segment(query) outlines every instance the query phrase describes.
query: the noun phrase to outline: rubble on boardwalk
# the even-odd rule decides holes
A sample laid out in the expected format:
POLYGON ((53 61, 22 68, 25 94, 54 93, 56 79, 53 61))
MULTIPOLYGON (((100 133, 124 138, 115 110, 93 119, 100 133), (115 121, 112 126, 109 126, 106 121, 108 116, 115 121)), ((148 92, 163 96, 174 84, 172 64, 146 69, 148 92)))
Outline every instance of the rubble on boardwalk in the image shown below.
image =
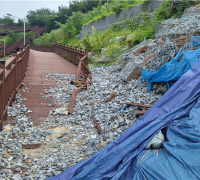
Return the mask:
POLYGON ((92 80, 92 84, 89 91, 85 91, 77 93, 73 116, 60 112, 68 110, 72 92, 75 86, 71 85, 69 80, 75 79, 74 75, 54 74, 47 74, 46 79, 54 78, 58 79, 58 83, 53 87, 44 91, 41 96, 46 99, 52 96, 55 107, 53 107, 48 116, 41 125, 36 126, 31 122, 29 122, 28 111, 32 112, 20 103, 23 98, 17 94, 16 104, 9 108, 8 115, 14 117, 14 121, 5 127, 3 132, 0 132, 0 139, 1 143, 0 150, 0 164, 1 168, 0 172, 3 177, 15 179, 20 179, 24 177, 32 179, 43 179, 50 176, 57 175, 70 166, 79 162, 86 158, 88 158, 104 146, 112 141, 126 130, 139 118, 134 115, 135 111, 146 108, 139 108, 135 106, 131 106, 126 109, 116 113, 114 113, 124 107, 126 101, 152 105, 163 95, 157 93, 156 89, 150 93, 145 92, 147 87, 145 83, 141 83, 140 80, 133 80, 129 82, 122 81, 119 76, 118 71, 121 70, 120 66, 115 66, 111 67, 98 67, 91 69, 92 80), (100 135, 91 117, 95 117, 105 135, 106 142, 101 134, 100 135), (22 144, 41 144, 41 147, 34 149, 22 149, 22 144), (107 103, 106 100, 114 90, 116 92, 115 97, 107 103), (19 175, 15 175, 16 171, 19 175), (12 139, 14 135, 16 138, 12 139))
POLYGON ((52 108, 48 116, 42 124, 35 126, 29 119, 29 113, 31 113, 22 102, 23 98, 17 94, 16 104, 8 108, 8 115, 13 117, 13 122, 5 127, 0 134, 0 179, 11 179, 15 180, 26 179, 42 179, 59 174, 67 168, 85 159, 90 157, 96 152, 107 144, 111 142, 119 136, 137 121, 140 117, 135 116, 135 112, 139 110, 148 110, 145 107, 131 106, 121 111, 126 102, 131 102, 143 104, 154 105, 168 89, 166 83, 154 83, 152 92, 147 93, 147 84, 141 81, 141 71, 146 68, 153 71, 158 69, 167 62, 173 59, 176 52, 174 38, 175 34, 182 34, 188 32, 192 33, 199 29, 196 23, 199 19, 196 8, 191 8, 185 11, 184 17, 194 16, 194 18, 173 19, 167 20, 160 24, 156 30, 156 39, 144 42, 127 51, 119 57, 120 64, 115 66, 103 67, 96 67, 90 69, 92 80, 89 91, 83 91, 76 94, 75 103, 73 114, 68 114, 69 106, 73 89, 78 89, 69 82, 76 79, 74 75, 54 73, 56 74, 46 74, 46 80, 53 79, 57 79, 57 84, 49 89, 45 89, 41 95, 45 100, 53 96, 53 103, 46 105, 52 108), (92 118, 94 117, 104 133, 104 135, 100 135, 92 118), (35 148, 25 148, 21 145, 29 145, 35 148))

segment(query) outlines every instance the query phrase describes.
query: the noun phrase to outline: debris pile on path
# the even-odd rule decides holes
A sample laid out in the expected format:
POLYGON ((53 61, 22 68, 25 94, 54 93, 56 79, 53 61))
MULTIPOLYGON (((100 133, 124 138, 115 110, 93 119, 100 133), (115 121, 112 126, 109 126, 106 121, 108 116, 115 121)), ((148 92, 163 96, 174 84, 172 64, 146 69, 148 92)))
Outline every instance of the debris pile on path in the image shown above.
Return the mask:
POLYGON ((116 66, 91 68, 92 83, 90 87, 89 91, 83 91, 76 94, 73 112, 73 114, 68 114, 71 97, 73 89, 78 89, 69 82, 75 80, 77 76, 66 74, 48 74, 45 76, 47 81, 51 79, 57 80, 57 84, 49 89, 45 89, 41 96, 46 100, 53 96, 53 103, 46 105, 52 108, 48 116, 42 124, 35 126, 30 120, 28 115, 32 112, 25 107, 22 103, 23 98, 17 94, 16 104, 8 108, 8 115, 14 118, 12 123, 4 127, 4 131, 0 133, 0 179, 42 179, 59 174, 67 168, 81 161, 90 157, 96 152, 107 144, 111 142, 123 133, 140 118, 134 114, 138 111, 148 110, 146 107, 131 106, 127 107, 125 102, 129 102, 150 105, 154 105, 167 90, 167 84, 162 82, 153 84, 151 93, 147 93, 147 86, 146 82, 141 82, 141 71, 147 67, 150 71, 158 70, 161 66, 173 59, 181 46, 188 42, 187 38, 180 42, 175 39, 180 37, 185 33, 195 33, 199 28, 199 18, 197 8, 191 8, 185 11, 184 18, 194 14, 194 17, 178 19, 172 19, 165 21, 158 26, 156 30, 156 39, 144 42, 127 51, 119 57, 121 64, 116 66), (93 118, 95 118, 104 134, 100 135, 94 122, 93 118), (188 28, 184 29, 189 24, 188 28))
POLYGON ((146 109, 131 106, 124 110, 116 112, 124 107, 126 101, 152 105, 163 95, 157 93, 156 90, 149 93, 145 92, 147 87, 145 83, 141 83, 140 80, 134 80, 127 83, 121 80, 118 73, 120 66, 113 67, 99 67, 91 69, 93 81, 89 91, 84 91, 77 94, 75 101, 74 111, 73 115, 66 115, 70 103, 72 91, 76 87, 70 84, 70 80, 76 79, 74 75, 54 74, 47 74, 46 79, 57 78, 57 85, 49 89, 46 89, 42 95, 44 99, 52 96, 54 103, 57 108, 52 108, 48 116, 41 125, 36 126, 31 122, 29 122, 28 114, 29 110, 24 105, 20 104, 22 99, 20 95, 17 96, 16 104, 9 108, 8 114, 15 118, 13 122, 5 127, 3 132, 0 132, 1 145, 0 152, 1 157, 0 161, 2 177, 17 179, 21 179, 24 177, 32 179, 44 179, 50 176, 57 175, 70 166, 88 158, 107 144, 111 142, 129 128, 139 117, 134 116, 136 111, 146 109), (105 139, 99 133, 92 118, 95 117, 102 130, 105 134, 105 139), (117 92, 111 101, 105 102, 112 92, 117 92), (33 149, 23 149, 23 145, 29 144, 33 149), (42 145, 34 149, 34 145, 42 145))

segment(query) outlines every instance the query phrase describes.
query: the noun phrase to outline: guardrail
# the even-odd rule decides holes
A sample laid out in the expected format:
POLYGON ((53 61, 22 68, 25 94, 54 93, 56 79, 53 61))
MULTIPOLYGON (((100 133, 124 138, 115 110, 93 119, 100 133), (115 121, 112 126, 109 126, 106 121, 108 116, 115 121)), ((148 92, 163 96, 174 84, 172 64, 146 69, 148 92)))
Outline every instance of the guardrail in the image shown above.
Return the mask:
MULTIPOLYGON (((12 30, 19 30, 23 31, 24 30, 24 26, 20 26, 8 25, 0 25, 0 28, 12 30)), ((36 26, 30 26, 25 28, 30 31, 31 30, 36 26)))
POLYGON ((0 61, 0 119, 0 131, 2 131, 3 127, 3 121, 7 120, 7 108, 12 105, 12 101, 16 98, 16 94, 19 87, 21 86, 27 66, 28 61, 29 57, 29 43, 28 41, 26 46, 22 48, 19 48, 19 52, 17 53, 16 49, 12 51, 12 57, 9 58, 6 62, 2 61, 0 61))
MULTIPOLYGON (((24 43, 24 37, 21 38, 10 46, 7 46, 6 44, 6 49, 5 54, 7 55, 11 54, 12 50, 16 50, 20 47, 23 47, 24 43)), ((0 46, 0 57, 3 57, 4 55, 4 46, 0 46)), ((26 42, 30 40, 28 38, 26 35, 25 40, 26 42)))
MULTIPOLYGON (((23 46, 24 44, 24 37, 21 37, 20 39, 11 45, 10 46, 6 45, 6 49, 5 54, 8 55, 10 54, 12 50, 17 50, 18 48, 23 46)), ((33 27, 28 28, 30 29, 34 32, 36 39, 38 36, 39 35, 40 35, 44 33, 45 29, 45 28, 37 26, 33 27)), ((1 45, 0 48, 0 56, 1 58, 4 54, 4 45, 1 45)), ((0 26, 1 27, 5 27, 9 28, 7 27, 13 28, 18 26, 0 26)), ((26 37, 26 42, 28 41, 28 37, 26 37)), ((18 28, 20 28, 19 26, 18 28)))
MULTIPOLYGON (((0 26, 0 35, 6 35, 10 32, 8 31, 11 30, 15 32, 15 33, 24 32, 24 27, 14 26, 0 26), (6 30, 1 31, 1 28, 3 28, 6 30)), ((37 38, 39 34, 41 35, 45 30, 45 28, 37 26, 33 26, 35 27, 26 27, 25 30, 26 32, 33 31, 36 37, 37 38)))
POLYGON ((46 28, 36 26, 34 29, 31 30, 34 32, 36 39, 38 36, 39 35, 40 35, 44 33, 45 29, 46 28))

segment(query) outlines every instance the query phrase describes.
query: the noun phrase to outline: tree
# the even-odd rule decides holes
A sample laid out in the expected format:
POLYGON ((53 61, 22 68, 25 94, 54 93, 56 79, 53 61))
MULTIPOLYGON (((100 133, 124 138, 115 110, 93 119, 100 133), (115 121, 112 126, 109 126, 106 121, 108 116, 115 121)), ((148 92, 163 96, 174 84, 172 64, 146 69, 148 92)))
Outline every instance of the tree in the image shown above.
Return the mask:
POLYGON ((24 26, 24 22, 20 19, 18 19, 18 23, 15 25, 20 26, 24 26))
POLYGON ((1 21, 0 23, 4 25, 13 25, 14 23, 14 19, 8 16, 4 16, 4 18, 1 18, 0 22, 1 21))
POLYGON ((50 10, 51 9, 43 8, 41 9, 39 9, 35 11, 28 11, 28 15, 26 17, 28 20, 31 26, 37 26, 37 25, 41 27, 45 27, 45 23, 47 23, 51 17, 52 16, 56 13, 55 12, 50 10))
POLYGON ((34 38, 35 40, 35 33, 32 31, 30 31, 27 33, 26 34, 28 37, 32 45, 34 38))
POLYGON ((23 36, 23 33, 14 33, 14 31, 9 31, 8 36, 6 38, 6 44, 11 45, 14 43, 23 36))

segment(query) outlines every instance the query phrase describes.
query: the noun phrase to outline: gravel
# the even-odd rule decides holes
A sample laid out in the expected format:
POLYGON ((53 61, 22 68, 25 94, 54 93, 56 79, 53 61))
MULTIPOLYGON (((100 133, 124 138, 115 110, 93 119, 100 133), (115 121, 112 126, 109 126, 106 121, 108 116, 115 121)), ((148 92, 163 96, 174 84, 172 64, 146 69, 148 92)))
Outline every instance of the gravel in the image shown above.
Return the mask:
POLYGON ((150 71, 157 70, 164 64, 172 59, 176 53, 174 43, 170 37, 175 34, 188 32, 189 33, 198 29, 199 12, 194 7, 185 11, 184 17, 194 15, 194 18, 185 18, 185 20, 175 19, 168 20, 162 23, 157 32, 165 37, 165 44, 158 45, 162 38, 157 35, 157 40, 145 41, 139 45, 127 51, 120 56, 121 64, 115 66, 90 68, 92 83, 89 91, 83 91, 76 94, 73 112, 73 114, 68 114, 72 91, 77 88, 69 82, 76 79, 76 75, 66 74, 46 74, 45 80, 56 79, 57 83, 54 86, 44 90, 41 95, 44 99, 53 98, 52 104, 45 104, 51 108, 49 115, 41 124, 35 125, 30 120, 29 114, 33 112, 22 104, 23 97, 18 94, 14 105, 8 108, 8 116, 13 117, 13 121, 4 128, 0 135, 0 179, 12 179, 16 180, 27 179, 39 179, 43 180, 47 177, 58 175, 67 168, 85 159, 89 158, 100 149, 110 143, 124 132, 140 118, 135 116, 135 112, 139 110, 147 110, 143 107, 131 106, 124 110, 120 110, 125 106, 125 102, 130 102, 153 105, 158 101, 167 90, 166 83, 154 83, 151 93, 147 93, 147 86, 146 82, 141 82, 141 77, 127 81, 124 77, 128 77, 130 72, 136 65, 140 70, 144 69, 143 59, 154 52, 155 56, 147 62, 150 71), (41 144, 40 148, 32 149, 22 149, 22 144, 41 144), (147 51, 143 53, 134 55, 135 51, 143 45, 147 45, 147 51), (92 118, 94 116, 104 133, 105 139, 98 131, 92 118), (106 101, 114 91, 115 93, 111 101, 106 101), (166 31, 162 30, 167 27, 171 27, 166 31), (170 36, 167 39, 165 35, 170 36))

